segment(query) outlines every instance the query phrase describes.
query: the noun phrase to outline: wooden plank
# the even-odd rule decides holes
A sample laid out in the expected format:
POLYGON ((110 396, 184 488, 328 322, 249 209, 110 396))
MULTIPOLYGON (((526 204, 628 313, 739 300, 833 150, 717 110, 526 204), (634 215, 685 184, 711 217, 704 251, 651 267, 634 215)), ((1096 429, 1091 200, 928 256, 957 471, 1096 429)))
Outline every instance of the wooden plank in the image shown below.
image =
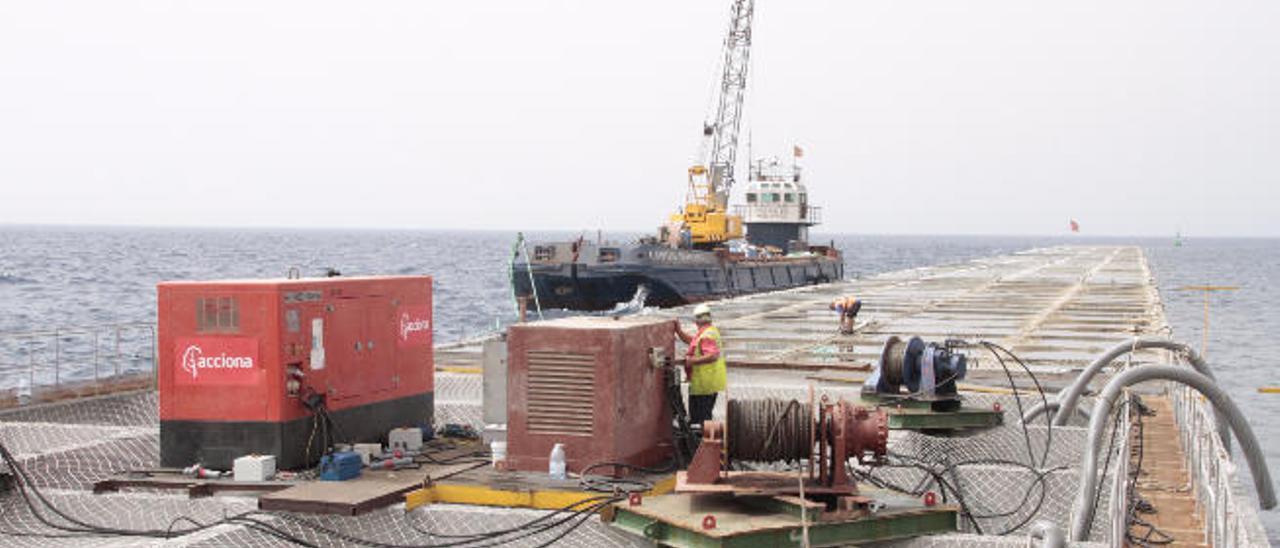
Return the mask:
POLYGON ((745 360, 728 360, 725 365, 730 369, 782 370, 808 370, 819 371, 824 370, 870 372, 873 368, 872 364, 865 362, 821 362, 813 361, 809 362, 799 361, 745 360))
POLYGON ((233 480, 221 480, 199 479, 174 475, 172 476, 137 477, 122 476, 110 478, 96 482, 93 487, 93 494, 116 492, 124 488, 137 488, 171 490, 187 490, 190 497, 210 496, 216 492, 227 491, 262 492, 279 491, 293 487, 297 483, 284 481, 252 482, 237 482, 233 480))
POLYGON ((434 481, 454 475, 469 469, 485 465, 480 462, 465 462, 457 464, 424 464, 420 469, 395 471, 364 471, 360 477, 345 481, 315 481, 300 484, 285 490, 272 493, 259 498, 259 508, 263 510, 275 510, 310 513, 356 515, 399 502, 407 492, 424 487, 434 481))
MULTIPOLYGON (((1147 501, 1156 512, 1140 515, 1144 520, 1173 538, 1172 546, 1195 546, 1204 540, 1204 520, 1198 509, 1194 491, 1186 487, 1192 482, 1184 463, 1185 459, 1180 443, 1171 400, 1163 396, 1145 396, 1142 401, 1156 413, 1153 417, 1143 417, 1142 439, 1145 449, 1143 469, 1135 488, 1137 494, 1147 501)), ((1128 530, 1140 539, 1149 532, 1144 527, 1134 523, 1128 530)), ((1137 465, 1136 458, 1131 455, 1131 466, 1137 465)), ((1161 535, 1155 534, 1151 539, 1159 539, 1161 535)))

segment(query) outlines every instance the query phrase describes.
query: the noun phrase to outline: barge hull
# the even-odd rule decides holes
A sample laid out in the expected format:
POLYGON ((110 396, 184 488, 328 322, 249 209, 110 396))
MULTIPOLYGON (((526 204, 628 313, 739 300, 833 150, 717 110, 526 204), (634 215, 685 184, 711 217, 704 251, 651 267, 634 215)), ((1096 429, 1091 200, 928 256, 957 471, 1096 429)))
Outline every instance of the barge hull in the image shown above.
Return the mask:
POLYGON ((513 269, 513 282, 516 295, 536 298, 540 307, 592 311, 610 310, 618 304, 631 300, 642 284, 650 289, 645 305, 665 308, 723 298, 832 282, 843 278, 843 261, 823 257, 806 260, 783 260, 771 262, 731 262, 673 266, 638 264, 603 266, 580 264, 536 265, 516 264, 513 269))

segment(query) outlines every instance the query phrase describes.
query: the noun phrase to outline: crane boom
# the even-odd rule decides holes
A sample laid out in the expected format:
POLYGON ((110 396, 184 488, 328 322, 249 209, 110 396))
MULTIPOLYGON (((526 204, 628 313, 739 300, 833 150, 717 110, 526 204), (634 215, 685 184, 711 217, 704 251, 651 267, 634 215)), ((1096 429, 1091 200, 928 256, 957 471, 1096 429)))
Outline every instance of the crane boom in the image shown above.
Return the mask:
POLYGON ((735 181, 734 172, 748 71, 751 40, 751 26, 755 0, 735 0, 732 7, 729 29, 724 44, 720 87, 714 121, 706 126, 704 131, 711 131, 711 144, 704 164, 709 167, 710 188, 719 206, 727 207, 730 189, 735 181))
POLYGON ((679 234, 678 245, 711 248, 743 236, 741 218, 728 213, 730 191, 735 181, 734 174, 746 85, 752 34, 751 27, 755 0, 732 0, 730 23, 722 53, 722 70, 713 119, 704 123, 702 159, 689 169, 689 192, 684 207, 670 218, 671 225, 663 229, 664 234, 679 234))

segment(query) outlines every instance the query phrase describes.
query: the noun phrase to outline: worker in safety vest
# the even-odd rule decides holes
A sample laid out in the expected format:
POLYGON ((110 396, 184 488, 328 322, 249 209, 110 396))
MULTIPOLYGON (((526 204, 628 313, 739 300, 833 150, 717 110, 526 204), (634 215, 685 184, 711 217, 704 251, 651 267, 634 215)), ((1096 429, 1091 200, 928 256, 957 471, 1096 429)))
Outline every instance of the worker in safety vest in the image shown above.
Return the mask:
POLYGON ((686 354, 686 368, 690 381, 688 396, 688 408, 691 425, 700 429, 704 421, 710 420, 718 393, 726 389, 727 381, 727 370, 720 333, 712 324, 710 307, 704 303, 694 308, 694 317, 697 330, 692 336, 681 327, 678 320, 675 324, 676 335, 684 342, 690 343, 686 354))
POLYGON ((854 330, 856 317, 862 305, 862 301, 851 295, 850 296, 840 297, 831 302, 830 309, 837 312, 840 316, 839 325, 840 332, 843 334, 853 334, 854 330))

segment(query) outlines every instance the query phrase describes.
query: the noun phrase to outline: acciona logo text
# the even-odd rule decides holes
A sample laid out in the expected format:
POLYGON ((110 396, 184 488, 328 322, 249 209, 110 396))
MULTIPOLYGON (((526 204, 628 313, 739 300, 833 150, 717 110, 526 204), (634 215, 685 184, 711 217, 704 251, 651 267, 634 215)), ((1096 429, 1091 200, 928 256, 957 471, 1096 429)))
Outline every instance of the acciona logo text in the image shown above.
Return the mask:
POLYGON ((426 319, 412 319, 408 313, 402 313, 400 320, 400 336, 402 340, 408 340, 413 333, 430 330, 430 320, 426 319))
POLYGON ((182 369, 194 379, 198 378, 200 369, 250 369, 254 367, 254 358, 247 356, 232 356, 224 352, 214 356, 205 356, 200 346, 192 344, 188 346, 183 353, 181 364, 182 369))

